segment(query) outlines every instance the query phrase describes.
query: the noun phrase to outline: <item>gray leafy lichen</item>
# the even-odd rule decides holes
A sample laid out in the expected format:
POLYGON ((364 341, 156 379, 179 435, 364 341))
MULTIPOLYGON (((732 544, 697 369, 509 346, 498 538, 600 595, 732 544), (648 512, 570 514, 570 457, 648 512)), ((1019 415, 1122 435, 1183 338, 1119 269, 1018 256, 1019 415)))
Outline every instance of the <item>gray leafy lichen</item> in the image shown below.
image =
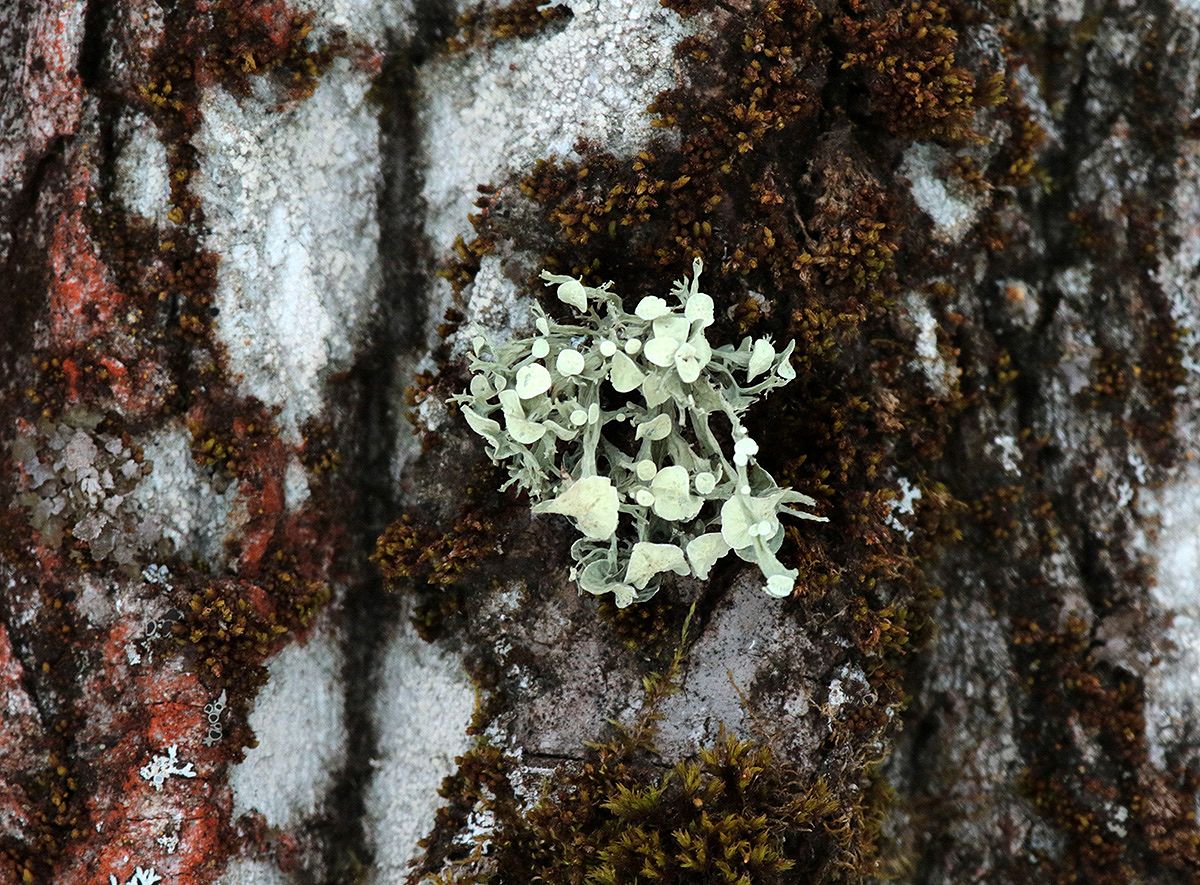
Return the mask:
POLYGON ((102 416, 79 409, 71 409, 54 421, 42 418, 35 424, 23 422, 11 447, 18 477, 18 500, 27 510, 31 524, 38 531, 40 543, 51 549, 81 541, 95 562, 109 561, 122 566, 131 566, 138 552, 153 548, 159 540, 157 525, 139 517, 131 493, 152 467, 126 438, 101 431, 102 416))
POLYGON ((608 284, 594 289, 573 278, 543 272, 542 277, 579 317, 574 324, 559 324, 535 306, 536 336, 494 345, 481 335, 472 341, 470 390, 454 397, 471 428, 486 440, 489 456, 509 469, 510 481, 529 492, 536 512, 569 516, 582 536, 572 544, 573 577, 582 589, 594 594, 613 593, 618 607, 651 598, 666 572, 706 579, 715 562, 730 552, 761 568, 767 594, 782 597, 792 593, 797 571, 785 568, 776 556, 784 537, 781 514, 820 521, 824 519, 790 505, 814 505, 810 497, 779 486, 755 459, 758 448, 741 421, 745 412, 760 397, 796 378, 789 359, 795 342, 778 352, 769 338, 745 338, 739 346, 711 347, 704 332, 713 322, 713 300, 698 288, 702 264, 697 258, 692 279, 676 281, 668 298, 644 296, 631 315, 608 284), (725 448, 718 437, 725 426, 732 428, 725 448))

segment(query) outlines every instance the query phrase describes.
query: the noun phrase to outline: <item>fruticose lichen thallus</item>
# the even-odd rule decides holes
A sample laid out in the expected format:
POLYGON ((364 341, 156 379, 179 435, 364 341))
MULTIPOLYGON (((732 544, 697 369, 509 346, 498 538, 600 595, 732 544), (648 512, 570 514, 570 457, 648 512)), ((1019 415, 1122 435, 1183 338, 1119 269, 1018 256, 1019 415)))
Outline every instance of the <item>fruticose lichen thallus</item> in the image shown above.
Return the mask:
POLYGON ((698 289, 702 262, 695 259, 692 278, 675 281, 668 298, 646 295, 629 314, 609 283, 594 289, 574 278, 543 272, 542 277, 576 314, 576 322, 562 325, 534 306, 537 335, 497 345, 480 335, 473 339, 469 390, 453 397, 472 429, 486 440, 490 458, 508 468, 509 481, 529 492, 535 512, 568 516, 582 535, 571 546, 573 579, 590 594, 612 593, 619 607, 652 597, 666 572, 706 579, 715 562, 730 552, 760 568, 768 595, 790 596, 798 571, 786 568, 776 556, 785 536, 780 515, 823 521, 821 517, 791 505, 813 506, 813 498, 779 486, 755 458, 759 447, 743 425, 742 415, 762 396, 796 377, 789 360, 795 342, 778 351, 767 336, 713 348, 704 333, 713 322, 713 299, 698 289))

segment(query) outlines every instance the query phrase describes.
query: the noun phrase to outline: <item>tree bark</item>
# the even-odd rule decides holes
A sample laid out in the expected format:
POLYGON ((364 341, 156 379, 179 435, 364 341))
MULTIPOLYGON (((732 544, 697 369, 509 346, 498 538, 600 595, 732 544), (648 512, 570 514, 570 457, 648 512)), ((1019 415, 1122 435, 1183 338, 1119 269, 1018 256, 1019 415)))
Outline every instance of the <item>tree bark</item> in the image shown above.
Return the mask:
POLYGON ((568 0, 556 5, 435 0, 15 0, 0 10, 0 682, 0 882, 168 883, 656 881, 1194 882, 1200 874, 1196 797, 1200 759, 1200 469, 1200 8, 1191 0, 728 0, 568 0), (566 522, 532 515, 447 398, 465 387, 470 338, 525 334, 543 268, 613 285, 627 300, 665 292, 702 257, 723 343, 765 334, 796 342, 797 380, 750 414, 764 467, 814 499, 827 524, 790 525, 780 557, 801 574, 790 599, 765 597, 753 570, 728 563, 622 611, 575 588, 566 522), (689 771, 714 793, 688 793, 689 771))

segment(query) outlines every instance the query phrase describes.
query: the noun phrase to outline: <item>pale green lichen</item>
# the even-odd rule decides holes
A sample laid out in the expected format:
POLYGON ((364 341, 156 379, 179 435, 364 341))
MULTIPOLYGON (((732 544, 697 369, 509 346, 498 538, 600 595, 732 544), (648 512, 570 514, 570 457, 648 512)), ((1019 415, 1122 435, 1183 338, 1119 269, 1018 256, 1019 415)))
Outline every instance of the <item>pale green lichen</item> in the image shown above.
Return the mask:
POLYGON ((474 339, 469 391, 454 397, 470 427, 487 441, 489 456, 509 469, 510 480, 529 492, 536 512, 568 516, 583 536, 571 546, 578 586, 593 594, 613 593, 618 607, 651 597, 665 572, 705 579, 716 562, 731 551, 762 569, 767 594, 790 596, 798 572, 785 568, 776 556, 784 537, 780 514, 823 520, 790 504, 814 505, 812 498, 779 486, 754 458, 759 447, 742 424, 742 416, 759 397, 795 378, 790 358, 794 342, 778 352, 768 338, 744 339, 739 346, 710 347, 704 332, 713 322, 713 300, 697 288, 702 262, 695 260, 693 279, 676 281, 670 295, 677 305, 657 296, 645 296, 630 315, 608 284, 592 289, 574 278, 542 273, 548 285, 556 285, 558 298, 580 316, 575 324, 559 324, 535 306, 536 336, 494 345, 481 336, 474 339), (730 457, 717 435, 726 433, 730 457))

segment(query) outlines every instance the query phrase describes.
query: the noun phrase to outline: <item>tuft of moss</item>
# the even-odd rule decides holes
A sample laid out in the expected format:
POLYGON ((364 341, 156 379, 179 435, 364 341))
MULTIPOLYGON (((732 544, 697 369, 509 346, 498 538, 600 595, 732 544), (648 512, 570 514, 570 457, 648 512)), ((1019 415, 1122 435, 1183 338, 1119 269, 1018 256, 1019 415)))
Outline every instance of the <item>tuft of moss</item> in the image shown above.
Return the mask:
POLYGON ((442 533, 416 522, 411 514, 406 513, 387 527, 378 539, 371 559, 379 568, 388 583, 393 584, 406 580, 442 587, 457 583, 477 570, 481 563, 498 552, 500 546, 497 523, 491 516, 477 512, 466 512, 459 516, 449 530, 442 533))
MULTIPOLYGON (((800 881, 855 881, 864 870, 880 870, 879 839, 883 793, 873 776, 848 791, 837 790, 823 775, 787 763, 765 738, 741 739, 721 727, 715 740, 669 768, 660 764, 656 742, 662 702, 678 688, 694 606, 683 622, 680 641, 663 671, 644 678, 644 704, 632 723, 615 726, 611 737, 589 747, 578 762, 564 762, 543 784, 537 799, 522 799, 515 788, 515 761, 485 740, 459 760, 459 769, 443 783, 441 794, 451 801, 438 812, 435 831, 421 843, 427 852, 409 880, 462 883, 553 882, 565 885, 617 885, 621 883, 788 883, 800 881), (495 823, 487 845, 466 846, 453 837, 473 815, 483 814, 495 823)), ((483 733, 486 722, 475 723, 475 733, 483 733)))
POLYGON ((301 429, 303 443, 299 456, 300 462, 310 474, 319 477, 336 472, 342 466, 342 456, 337 444, 337 436, 332 424, 314 416, 306 420, 301 429))
POLYGON ((808 879, 823 869, 830 852, 849 843, 851 832, 844 824, 841 805, 822 779, 807 780, 790 768, 766 746, 739 739, 723 730, 714 744, 659 775, 626 760, 619 745, 609 744, 597 749, 576 774, 567 776, 508 832, 496 859, 496 873, 481 881, 545 881, 613 885, 640 881, 680 883, 784 883, 808 879))
POLYGON ((311 95, 319 75, 330 62, 338 49, 336 45, 312 46, 308 38, 312 30, 313 13, 296 10, 286 2, 255 0, 218 0, 211 7, 211 31, 204 63, 209 72, 234 93, 249 94, 249 76, 254 75, 276 76, 286 87, 293 99, 302 99, 311 95))
POLYGON ((959 143, 981 139, 973 127, 976 111, 1003 103, 1005 96, 1005 76, 1002 70, 988 72, 968 70, 957 62, 958 22, 953 21, 960 4, 938 0, 909 0, 900 4, 876 0, 846 0, 837 19, 837 32, 848 48, 841 62, 843 69, 857 73, 868 97, 867 110, 883 122, 891 133, 901 137, 959 143))
MULTIPOLYGON (((290 638, 308 628, 333 596, 329 583, 314 572, 313 564, 301 560, 280 544, 266 554, 254 577, 211 577, 183 567, 173 571, 175 609, 169 625, 176 651, 194 660, 203 679, 215 688, 227 689, 233 708, 245 711, 266 678, 265 661, 290 638)), ((253 740, 248 729, 241 729, 229 744, 235 748, 253 740)))
POLYGON ((448 53, 459 53, 511 39, 523 39, 540 32, 548 26, 570 19, 573 14, 569 6, 561 3, 551 5, 542 0, 513 0, 505 5, 493 6, 481 3, 461 13, 456 20, 457 32, 446 40, 445 48, 448 53))

